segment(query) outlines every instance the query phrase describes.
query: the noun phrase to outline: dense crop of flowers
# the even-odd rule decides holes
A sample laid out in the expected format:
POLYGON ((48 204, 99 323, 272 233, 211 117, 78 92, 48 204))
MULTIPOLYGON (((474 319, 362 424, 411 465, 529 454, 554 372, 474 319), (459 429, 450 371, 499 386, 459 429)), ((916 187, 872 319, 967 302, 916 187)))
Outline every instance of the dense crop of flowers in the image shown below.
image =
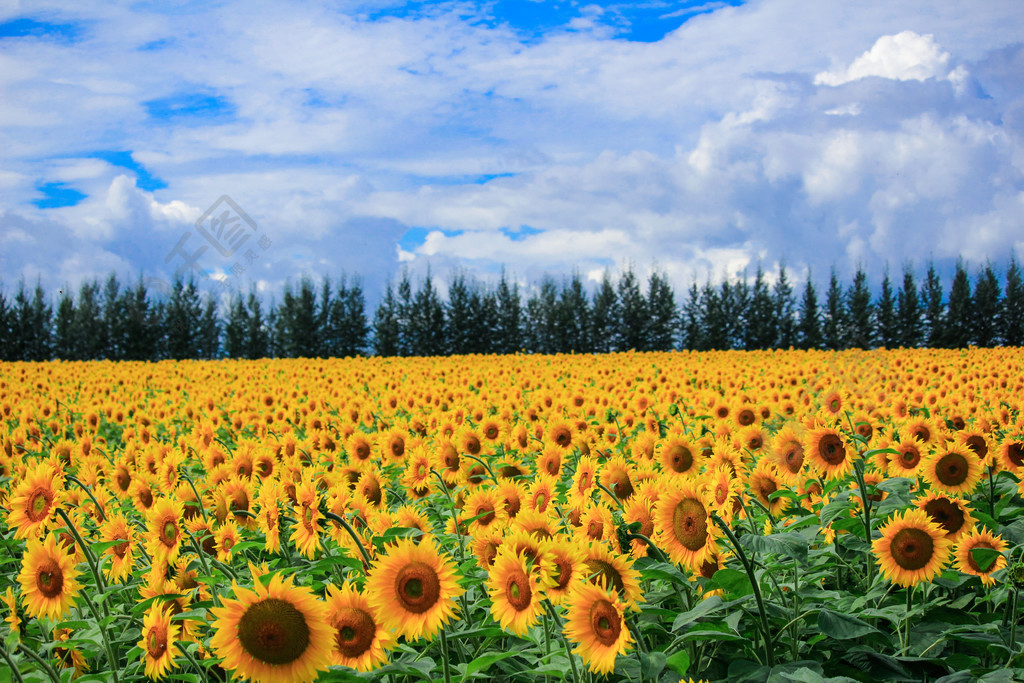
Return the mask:
POLYGON ((955 673, 1021 672, 1024 632, 1016 634, 1024 536, 1024 353, 1019 348, 957 351, 748 352, 209 362, 0 364, 0 613, 0 680, 59 680, 64 669, 72 678, 291 681, 375 680, 387 675, 418 679, 588 680, 601 675, 630 680, 828 678, 923 680, 955 673))

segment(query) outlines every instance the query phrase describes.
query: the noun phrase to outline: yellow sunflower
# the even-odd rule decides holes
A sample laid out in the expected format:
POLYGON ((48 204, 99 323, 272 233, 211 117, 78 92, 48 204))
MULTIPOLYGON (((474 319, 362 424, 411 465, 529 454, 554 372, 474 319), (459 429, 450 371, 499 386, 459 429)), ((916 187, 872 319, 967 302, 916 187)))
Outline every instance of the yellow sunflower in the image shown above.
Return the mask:
POLYGON ((776 465, 779 477, 788 485, 793 486, 799 484, 804 470, 804 446, 800 436, 793 426, 787 424, 777 432, 772 441, 771 450, 771 456, 776 465))
POLYGON ((180 551, 181 539, 184 534, 181 528, 182 504, 178 501, 167 498, 160 498, 153 503, 146 513, 147 521, 147 551, 156 561, 171 563, 176 559, 180 551))
POLYGON ((62 488, 57 468, 51 464, 42 463, 31 468, 13 490, 6 506, 9 510, 7 520, 8 526, 14 529, 16 539, 37 538, 45 532, 56 509, 60 505, 62 488))
POLYGON ((980 458, 969 448, 957 446, 949 442, 944 447, 936 450, 925 459, 922 466, 922 473, 925 480, 931 485, 932 489, 952 494, 971 495, 981 478, 983 467, 980 458))
POLYGON ((136 533, 134 528, 122 514, 111 514, 100 527, 100 542, 122 541, 107 549, 104 554, 110 558, 110 563, 104 568, 108 579, 115 582, 125 582, 131 574, 134 562, 134 553, 136 533))
POLYGON ((930 519, 941 527, 946 537, 952 542, 956 542, 965 534, 973 530, 976 520, 972 515, 969 503, 965 500, 936 492, 931 493, 914 501, 916 507, 924 511, 930 519))
POLYGON ((917 473, 923 456, 922 452, 923 444, 916 439, 909 438, 893 444, 893 449, 899 452, 889 460, 888 472, 890 477, 914 477, 917 473))
POLYGON ((694 484, 674 482, 666 485, 655 507, 654 514, 655 529, 663 547, 674 562, 684 565, 692 571, 696 571, 709 554, 716 551, 715 539, 721 534, 711 518, 712 507, 706 497, 694 484))
POLYGON ((838 430, 830 427, 819 427, 808 432, 806 437, 804 454, 823 476, 830 480, 844 476, 849 472, 852 466, 852 457, 855 453, 853 448, 848 444, 838 430))
POLYGON ((955 555, 957 569, 963 573, 979 576, 987 587, 996 584, 992 574, 1008 565, 1005 555, 999 555, 986 571, 981 570, 971 551, 975 549, 986 548, 1003 553, 1007 548, 1007 542, 984 528, 982 529, 975 529, 961 538, 956 548, 955 555))
POLYGON ((55 621, 68 614, 73 606, 80 588, 77 578, 79 573, 71 556, 59 548, 56 536, 51 532, 43 541, 29 539, 18 578, 22 588, 22 600, 26 610, 29 614, 38 618, 47 617, 55 621))
POLYGON ((171 621, 171 612, 172 608, 168 605, 154 601, 144 617, 142 631, 142 637, 137 645, 143 652, 142 658, 144 663, 146 676, 153 680, 159 680, 166 674, 169 669, 177 666, 174 661, 177 650, 176 642, 179 637, 180 627, 171 621))
POLYGON ((577 585, 570 594, 567 603, 567 616, 565 631, 567 638, 576 644, 575 653, 579 655, 590 671, 609 675, 614 670, 616 656, 626 653, 632 641, 631 635, 626 625, 624 614, 625 608, 613 590, 606 586, 583 583, 577 585))
POLYGON ((671 436, 658 442, 655 448, 655 453, 662 467, 663 471, 677 475, 692 476, 698 473, 703 459, 700 448, 688 440, 677 436, 671 436))
POLYGON ((577 542, 565 536, 560 535, 541 542, 539 555, 541 572, 548 577, 546 597, 553 604, 561 604, 567 596, 573 585, 581 579, 581 572, 585 571, 583 550, 577 542))
POLYGON ((251 590, 233 584, 234 599, 223 599, 223 606, 209 610, 215 619, 210 645, 216 655, 223 660, 221 665, 234 675, 261 683, 303 683, 313 680, 330 665, 333 630, 329 621, 326 604, 316 598, 307 587, 295 586, 292 579, 275 575, 266 586, 257 580, 251 590))
POLYGON ((643 589, 640 584, 640 572, 633 568, 633 560, 628 556, 612 550, 606 543, 593 542, 585 547, 582 563, 582 571, 589 582, 615 589, 626 606, 634 610, 639 610, 639 603, 644 601, 643 589))
POLYGON ((909 509, 895 515, 880 529, 882 536, 873 542, 872 548, 884 577, 903 587, 910 587, 935 578, 949 560, 952 543, 945 537, 943 529, 929 518, 926 512, 920 509, 909 509))
POLYGON ((395 638, 391 632, 383 627, 375 616, 368 599, 351 584, 346 583, 340 590, 331 584, 328 588, 327 609, 329 622, 334 631, 332 652, 333 664, 350 667, 362 672, 371 671, 387 663, 386 652, 395 646, 395 638))
POLYGON ((487 586, 492 602, 491 612, 502 628, 506 629, 518 636, 524 636, 532 625, 536 624, 543 609, 544 590, 541 581, 544 577, 541 572, 531 572, 526 556, 522 553, 511 551, 503 547, 498 553, 493 564, 489 569, 487 586))
POLYGON ((432 639, 443 626, 455 616, 455 599, 465 591, 457 582, 454 563, 440 555, 433 538, 424 538, 418 545, 409 539, 402 539, 374 564, 367 578, 366 591, 371 605, 386 627, 409 639, 427 638, 432 639))
POLYGON ((291 526, 292 532, 288 540, 306 557, 311 560, 321 545, 319 522, 322 517, 319 507, 319 499, 315 485, 309 477, 303 477, 302 481, 295 486, 296 502, 294 507, 295 523, 291 526))

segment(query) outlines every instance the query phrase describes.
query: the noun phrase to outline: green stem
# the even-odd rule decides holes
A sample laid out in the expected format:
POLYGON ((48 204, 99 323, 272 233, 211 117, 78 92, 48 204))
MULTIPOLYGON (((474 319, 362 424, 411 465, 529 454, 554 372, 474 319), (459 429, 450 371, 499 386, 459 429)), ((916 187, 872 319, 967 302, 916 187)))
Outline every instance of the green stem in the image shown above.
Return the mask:
POLYGON ((905 620, 904 629, 904 636, 900 655, 904 656, 909 648, 910 614, 912 603, 912 598, 914 587, 908 587, 905 589, 906 593, 905 620))
POLYGON ((449 658, 446 633, 445 632, 445 628, 440 629, 440 639, 444 679, 445 683, 451 683, 451 679, 449 658))
POLYGON ((755 575, 753 566, 732 530, 717 514, 712 513, 711 517, 728 538, 745 569, 751 583, 760 616, 764 648, 767 662, 770 667, 775 665, 775 661, 767 615, 759 584, 755 575))
POLYGON ((7 648, 0 644, 0 652, 10 668, 14 679, 20 683, 24 683, 24 679, 22 678, 21 673, 7 649, 7 648))
POLYGON ((208 518, 202 500, 202 498, 199 494, 192 480, 185 472, 181 471, 179 474, 190 486, 196 498, 197 503, 203 517, 204 522, 208 522, 208 518))
MULTIPOLYGON (((57 512, 65 522, 69 530, 76 542, 82 550, 92 574, 96 583, 96 590, 101 596, 105 591, 105 585, 103 581, 97 565, 96 559, 91 550, 86 544, 75 526, 72 522, 67 514, 62 508, 58 508, 57 512)), ((105 601, 103 604, 105 616, 110 616, 105 601)))
POLYGON ((209 681, 209 672, 207 668, 200 665, 191 653, 184 647, 179 647, 178 649, 200 674, 204 681, 209 681))
POLYGON ((119 679, 117 672, 120 667, 119 659, 115 656, 115 652, 112 644, 110 640, 106 625, 99 615, 100 614, 87 591, 81 593, 98 624, 104 643, 109 663, 110 670, 114 683, 118 683, 119 679))
POLYGON ((343 527, 353 540, 361 554, 364 566, 364 572, 369 571, 372 561, 363 544, 362 540, 358 535, 355 530, 345 518, 329 511, 322 511, 323 516, 328 520, 337 522, 343 527))
POLYGON ((106 521, 106 517, 103 508, 97 500, 90 489, 73 475, 66 475, 66 479, 76 484, 85 491, 96 507, 99 514, 101 522, 106 521))
POLYGON ((866 584, 865 593, 870 586, 872 575, 873 564, 871 522, 871 502, 867 494, 863 460, 858 458, 854 463, 854 468, 860 491, 861 499, 864 512, 863 519, 865 538, 867 545, 865 556, 865 578, 866 584))
MULTIPOLYGON (((573 676, 573 680, 577 683, 583 683, 579 673, 571 647, 565 634, 563 629, 559 629, 562 642, 566 652, 566 655, 570 663, 573 676)), ((553 622, 557 627, 559 623, 559 619, 552 604, 548 600, 544 600, 542 604, 552 618, 553 622)))
POLYGON ((467 453, 462 455, 473 460, 474 460, 484 466, 487 471, 494 482, 497 483, 498 479, 491 468, 488 463, 477 457, 473 455, 467 453))
POLYGON ((1018 601, 1018 589, 1013 587, 1012 611, 1011 616, 1012 620, 1010 638, 1010 648, 1011 652, 1010 657, 1010 662, 1011 664, 1016 655, 1015 649, 1016 641, 1016 628, 1019 617, 1017 613, 1018 601))
POLYGON ((988 468, 989 492, 990 517, 995 521, 995 511, 994 513, 995 500, 994 483, 993 468, 990 464, 988 468))
POLYGON ((42 658, 26 646, 24 642, 18 643, 18 649, 43 668, 48 674, 53 683, 60 683, 60 677, 55 670, 50 662, 42 658))

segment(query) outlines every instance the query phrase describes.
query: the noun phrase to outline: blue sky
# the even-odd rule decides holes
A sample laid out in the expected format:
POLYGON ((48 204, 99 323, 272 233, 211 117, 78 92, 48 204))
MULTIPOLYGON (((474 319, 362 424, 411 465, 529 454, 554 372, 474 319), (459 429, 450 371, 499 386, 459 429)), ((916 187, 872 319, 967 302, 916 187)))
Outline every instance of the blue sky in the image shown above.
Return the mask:
POLYGON ((930 257, 947 271, 959 256, 974 264, 1024 257, 1024 9, 1018 0, 925 1, 579 2, 378 2, 70 3, 5 3, 0 9, 0 286, 10 291, 22 276, 52 289, 116 271, 123 278, 169 279, 182 262, 173 252, 180 242, 212 280, 274 294, 296 277, 360 273, 371 301, 405 267, 418 277, 430 270, 442 288, 455 269, 489 281, 505 269, 525 284, 578 271, 593 281, 630 263, 644 275, 655 267, 668 275, 681 295, 691 281, 750 275, 760 263, 771 276, 784 261, 792 278, 824 280, 833 265, 844 275, 863 263, 876 284, 885 268, 923 267, 930 257), (196 222, 225 194, 252 218, 257 230, 236 254, 205 239, 196 222))

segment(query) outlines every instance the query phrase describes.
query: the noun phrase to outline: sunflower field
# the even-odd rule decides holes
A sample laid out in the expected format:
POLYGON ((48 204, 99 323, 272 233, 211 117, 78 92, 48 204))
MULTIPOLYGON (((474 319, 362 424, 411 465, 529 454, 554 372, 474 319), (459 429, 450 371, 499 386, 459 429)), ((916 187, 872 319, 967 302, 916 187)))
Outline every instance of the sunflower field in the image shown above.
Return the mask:
POLYGON ((0 363, 0 681, 390 681, 881 681, 1024 681, 1024 627, 1018 629, 1024 574, 1024 351, 1014 348, 959 350, 706 352, 132 363, 0 363))

